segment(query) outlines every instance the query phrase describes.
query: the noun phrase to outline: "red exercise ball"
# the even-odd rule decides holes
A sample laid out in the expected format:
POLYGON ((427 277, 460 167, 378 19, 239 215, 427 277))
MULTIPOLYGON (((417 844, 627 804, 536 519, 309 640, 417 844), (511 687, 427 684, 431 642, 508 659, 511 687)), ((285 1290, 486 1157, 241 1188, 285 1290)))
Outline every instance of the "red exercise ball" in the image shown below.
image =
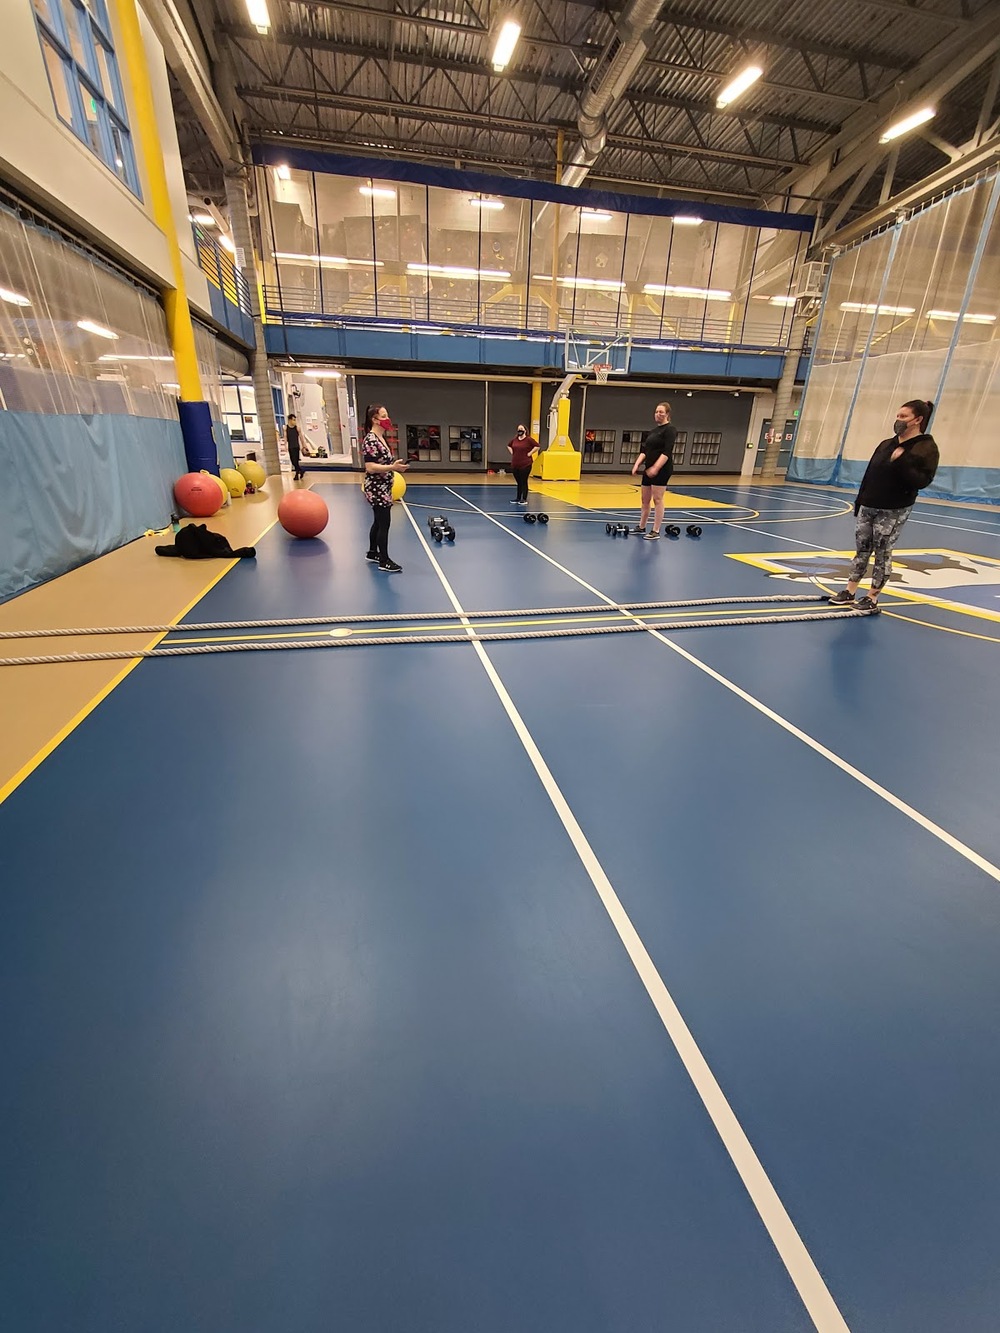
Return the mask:
POLYGON ((297 538, 313 538, 323 531, 329 521, 329 513, 327 505, 319 495, 310 490, 301 490, 286 493, 279 502, 277 513, 279 522, 286 532, 297 538))
POLYGON ((174 486, 174 496, 177 504, 192 516, 203 518, 214 516, 223 504, 223 497, 218 477, 205 473, 191 472, 180 477, 174 486))

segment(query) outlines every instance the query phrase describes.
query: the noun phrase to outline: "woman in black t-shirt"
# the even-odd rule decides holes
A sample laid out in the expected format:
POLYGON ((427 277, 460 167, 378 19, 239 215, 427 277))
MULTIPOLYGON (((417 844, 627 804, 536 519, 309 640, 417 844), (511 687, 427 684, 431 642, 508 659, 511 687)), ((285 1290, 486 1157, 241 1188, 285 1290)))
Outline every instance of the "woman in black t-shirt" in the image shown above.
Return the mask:
POLYGON ((669 403, 662 402, 656 405, 654 416, 657 425, 648 435, 632 468, 632 475, 636 475, 642 467, 642 505, 639 523, 632 529, 633 533, 644 536, 648 540, 660 540, 664 508, 665 489, 673 468, 673 451, 677 430, 670 424, 671 408, 669 403), (645 532, 651 504, 654 511, 653 527, 651 532, 645 532))

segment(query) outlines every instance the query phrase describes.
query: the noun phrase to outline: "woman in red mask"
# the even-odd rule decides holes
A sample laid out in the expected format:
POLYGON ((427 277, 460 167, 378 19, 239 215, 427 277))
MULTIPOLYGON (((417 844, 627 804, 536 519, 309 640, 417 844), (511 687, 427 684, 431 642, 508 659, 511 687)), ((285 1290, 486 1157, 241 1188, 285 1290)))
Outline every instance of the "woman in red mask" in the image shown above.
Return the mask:
POLYGON ((385 430, 392 427, 386 407, 379 404, 370 404, 366 409, 364 423, 363 455, 365 467, 364 493, 373 511, 373 521, 370 531, 367 560, 377 563, 379 570, 390 573, 401 572, 402 568, 388 556, 388 539, 393 501, 392 492, 393 473, 406 471, 409 465, 394 457, 384 437, 385 430))
POLYGON ((524 425, 519 424, 515 436, 507 446, 511 456, 511 469, 517 485, 516 498, 509 503, 527 506, 528 492, 528 480, 533 460, 539 449, 539 442, 531 437, 524 425))

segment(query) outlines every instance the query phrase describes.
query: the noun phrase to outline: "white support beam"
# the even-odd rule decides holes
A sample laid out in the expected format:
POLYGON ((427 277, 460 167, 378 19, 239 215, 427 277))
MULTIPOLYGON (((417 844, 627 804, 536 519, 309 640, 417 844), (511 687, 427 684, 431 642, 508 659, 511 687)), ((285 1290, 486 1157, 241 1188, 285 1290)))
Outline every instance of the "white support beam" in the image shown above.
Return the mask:
POLYGON ((238 158, 235 127, 230 125, 215 93, 210 67, 210 56, 204 45, 198 26, 184 0, 152 0, 142 6, 163 48, 167 63, 182 87, 201 126, 221 161, 226 164, 238 158))
POLYGON ((827 197, 854 176, 877 146, 878 137, 887 124, 919 106, 937 103, 985 62, 1000 53, 1000 0, 991 0, 972 23, 945 38, 912 70, 900 78, 890 91, 849 117, 840 133, 825 143, 808 166, 793 169, 775 182, 774 195, 778 199, 787 194, 817 198, 827 197), (841 154, 831 170, 828 165, 831 153, 841 154))

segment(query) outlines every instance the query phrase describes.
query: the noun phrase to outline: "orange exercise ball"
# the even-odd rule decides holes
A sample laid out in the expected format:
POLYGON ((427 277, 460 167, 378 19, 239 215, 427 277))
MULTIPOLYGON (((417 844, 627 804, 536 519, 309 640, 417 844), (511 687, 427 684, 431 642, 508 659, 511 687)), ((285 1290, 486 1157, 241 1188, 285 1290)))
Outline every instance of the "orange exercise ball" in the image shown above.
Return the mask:
POLYGON ((278 521, 286 532, 297 538, 313 538, 323 531, 329 521, 329 513, 327 505, 319 495, 310 490, 299 490, 286 493, 279 502, 277 513, 278 521))
POLYGON ((177 504, 193 517, 206 518, 215 515, 223 504, 221 485, 218 479, 213 474, 193 472, 185 474, 177 480, 174 486, 174 496, 177 504))

